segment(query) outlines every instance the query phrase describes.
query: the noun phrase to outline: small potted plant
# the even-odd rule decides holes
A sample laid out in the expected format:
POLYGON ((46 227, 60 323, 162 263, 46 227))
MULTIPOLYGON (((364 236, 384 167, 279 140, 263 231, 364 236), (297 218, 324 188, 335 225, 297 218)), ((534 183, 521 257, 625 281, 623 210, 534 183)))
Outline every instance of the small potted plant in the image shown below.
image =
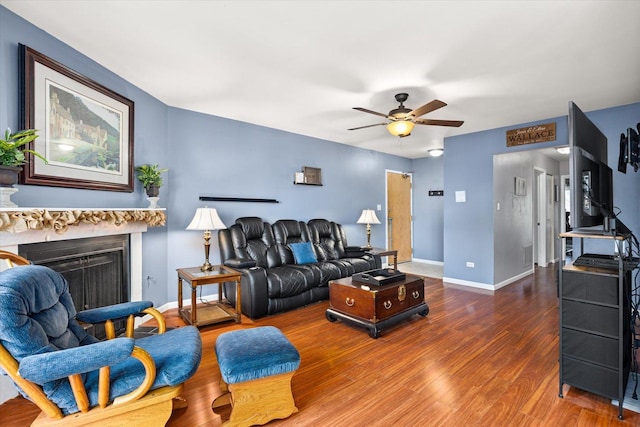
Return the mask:
POLYGON ((22 170, 22 166, 27 163, 25 155, 25 151, 41 158, 46 164, 47 160, 42 155, 33 150, 27 149, 24 147, 37 138, 37 130, 33 129, 22 130, 12 134, 11 129, 7 129, 4 134, 4 138, 0 138, 0 187, 10 187, 17 183, 18 173, 22 170))
POLYGON ((159 193, 159 189, 163 182, 161 174, 168 171, 167 167, 160 169, 158 165, 144 164, 137 167, 136 166, 137 178, 142 184, 145 189, 147 196, 152 197, 158 197, 159 193))

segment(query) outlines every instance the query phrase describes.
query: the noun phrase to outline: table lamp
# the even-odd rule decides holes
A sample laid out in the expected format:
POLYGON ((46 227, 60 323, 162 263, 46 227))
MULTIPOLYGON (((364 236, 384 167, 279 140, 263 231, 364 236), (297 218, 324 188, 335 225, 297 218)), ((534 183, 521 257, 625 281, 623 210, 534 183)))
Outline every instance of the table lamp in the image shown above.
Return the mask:
POLYGON ((366 224, 367 238, 367 247, 371 249, 370 237, 371 239, 371 224, 380 224, 380 222, 376 216, 374 210, 370 209, 364 209, 361 214, 361 215, 357 221, 358 224, 366 224))
POLYGON ((200 267, 201 271, 211 271, 213 268, 209 261, 210 245, 211 231, 214 230, 227 228, 226 227, 219 217, 215 208, 209 208, 205 206, 204 208, 197 208, 197 209, 193 218, 189 225, 187 226, 186 230, 204 230, 204 239, 205 263, 200 267))

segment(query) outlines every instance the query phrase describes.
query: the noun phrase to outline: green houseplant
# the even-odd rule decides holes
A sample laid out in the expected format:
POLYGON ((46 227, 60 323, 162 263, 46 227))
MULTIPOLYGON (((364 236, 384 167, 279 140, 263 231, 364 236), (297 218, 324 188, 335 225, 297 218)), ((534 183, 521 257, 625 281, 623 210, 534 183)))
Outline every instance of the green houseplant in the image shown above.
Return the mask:
POLYGON ((137 178, 142 184, 145 189, 148 196, 151 197, 157 197, 159 193, 159 189, 163 182, 161 174, 169 170, 166 168, 160 168, 157 164, 153 165, 149 164, 144 164, 137 167, 136 166, 137 178))
POLYGON ((17 181, 18 174, 21 170, 23 165, 27 163, 25 153, 31 153, 46 162, 48 161, 40 154, 33 150, 25 148, 26 145, 33 141, 38 137, 37 130, 33 129, 22 130, 12 134, 11 129, 7 129, 4 134, 4 138, 0 138, 0 186, 10 187, 14 185, 17 181))

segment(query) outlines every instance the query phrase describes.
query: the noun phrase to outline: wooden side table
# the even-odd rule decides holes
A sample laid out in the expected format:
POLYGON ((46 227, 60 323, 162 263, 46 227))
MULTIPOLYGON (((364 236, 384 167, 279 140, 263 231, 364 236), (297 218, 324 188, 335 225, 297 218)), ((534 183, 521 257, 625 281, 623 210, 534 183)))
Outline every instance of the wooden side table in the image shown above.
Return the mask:
POLYGON ((178 279, 178 311, 183 320, 189 324, 196 326, 202 326, 226 321, 233 320, 237 323, 241 323, 241 273, 228 267, 219 265, 214 265, 212 271, 202 272, 199 267, 181 268, 177 269, 178 279), (197 307, 197 298, 196 293, 197 287, 212 284, 218 284, 218 301, 197 307), (225 282, 236 282, 236 303, 234 308, 227 300, 222 298, 222 284, 225 282), (191 307, 183 307, 183 281, 189 282, 191 289, 191 307))
POLYGON ((393 260, 394 270, 397 270, 397 257, 398 251, 393 249, 375 248, 368 248, 367 251, 368 252, 374 255, 378 255, 382 257, 384 257, 393 256, 393 260))

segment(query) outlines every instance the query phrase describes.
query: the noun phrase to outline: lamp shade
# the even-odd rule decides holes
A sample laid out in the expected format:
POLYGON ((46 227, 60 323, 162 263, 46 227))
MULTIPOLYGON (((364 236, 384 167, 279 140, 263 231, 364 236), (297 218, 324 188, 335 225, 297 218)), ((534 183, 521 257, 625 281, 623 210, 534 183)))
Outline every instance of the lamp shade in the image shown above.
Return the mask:
POLYGON ((358 224, 380 224, 380 222, 377 217, 373 209, 364 209, 361 214, 361 215, 357 221, 358 224))
POLYGON ((405 137, 411 134, 415 124, 413 122, 405 120, 396 120, 398 121, 393 121, 387 125, 387 129, 392 135, 401 137, 405 137))
POLYGON ((443 155, 443 149, 437 148, 435 149, 431 149, 428 151, 431 156, 434 157, 439 157, 443 155))
POLYGON ((213 230, 222 229, 226 228, 226 227, 219 217, 216 209, 212 208, 205 207, 203 208, 197 208, 196 212, 192 220, 186 229, 189 230, 213 230))

